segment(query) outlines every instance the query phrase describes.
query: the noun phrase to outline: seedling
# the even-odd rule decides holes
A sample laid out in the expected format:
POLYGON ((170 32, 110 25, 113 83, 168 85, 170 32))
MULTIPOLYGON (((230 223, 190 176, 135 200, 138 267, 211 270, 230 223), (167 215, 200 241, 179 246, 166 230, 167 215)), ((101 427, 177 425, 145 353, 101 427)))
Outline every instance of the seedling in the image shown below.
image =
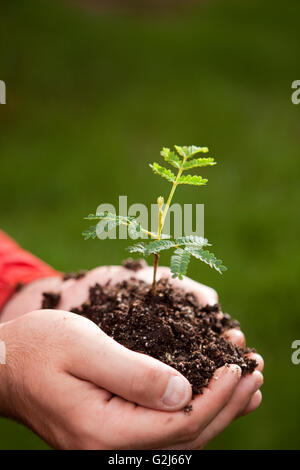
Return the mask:
POLYGON ((227 269, 215 255, 203 247, 211 246, 206 238, 191 235, 181 237, 176 239, 168 235, 163 234, 164 224, 177 186, 184 185, 204 186, 208 181, 200 176, 191 174, 183 175, 185 171, 189 169, 216 165, 216 163, 213 158, 207 158, 199 157, 200 154, 209 152, 207 147, 185 146, 175 146, 173 151, 168 148, 163 148, 160 153, 164 160, 177 170, 177 176, 171 170, 156 163, 150 165, 154 173, 162 177, 172 184, 171 190, 168 197, 166 204, 164 204, 164 199, 161 195, 157 200, 158 210, 158 228, 156 233, 150 232, 142 227, 135 217, 130 216, 126 217, 107 212, 99 214, 91 214, 85 219, 92 220, 97 220, 101 222, 97 227, 93 226, 83 232, 84 239, 95 239, 103 230, 107 232, 117 226, 124 225, 128 227, 128 231, 132 238, 137 238, 141 232, 148 235, 153 240, 147 243, 145 242, 139 242, 127 248, 130 253, 137 253, 145 257, 153 255, 153 274, 152 293, 156 294, 156 278, 160 252, 173 249, 174 251, 171 257, 170 268, 172 273, 172 277, 182 279, 187 272, 188 267, 191 257, 193 257, 204 262, 213 268, 217 270, 220 274, 227 269))

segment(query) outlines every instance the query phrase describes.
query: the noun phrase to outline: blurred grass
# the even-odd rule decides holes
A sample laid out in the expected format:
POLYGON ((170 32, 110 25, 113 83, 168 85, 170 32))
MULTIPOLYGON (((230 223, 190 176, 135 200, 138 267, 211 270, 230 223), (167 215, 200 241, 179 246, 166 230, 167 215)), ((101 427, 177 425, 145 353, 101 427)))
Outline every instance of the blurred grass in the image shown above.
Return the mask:
MULTIPOLYGON (((211 3, 163 16, 138 16, 107 13, 93 14, 59 1, 12 1, 1 3, 0 62, 1 79, 7 83, 7 105, 0 107, 0 200, 1 227, 14 237, 25 247, 59 269, 66 271, 93 267, 100 264, 118 264, 125 255, 126 241, 83 242, 80 233, 86 225, 81 219, 103 202, 117 203, 119 195, 128 194, 128 204, 136 202, 152 203, 159 194, 166 194, 168 184, 151 174, 147 163, 158 159, 158 151, 163 145, 184 144, 208 145, 219 166, 204 172, 210 181, 205 189, 179 189, 176 200, 180 202, 205 203, 205 234, 216 246, 215 251, 230 269, 223 277, 196 263, 191 266, 190 276, 219 290, 223 308, 240 320, 249 342, 264 355, 266 363, 263 405, 257 412, 236 422, 211 444, 209 448, 286 449, 299 448, 299 368, 291 363, 291 342, 299 337, 300 320, 297 294, 299 287, 299 125, 300 107, 291 104, 291 82, 300 76, 298 56, 300 3, 293 0, 284 5, 280 1, 232 0, 211 3)), ((47 446, 22 426, 2 420, 0 424, 0 449, 39 449, 47 446)))

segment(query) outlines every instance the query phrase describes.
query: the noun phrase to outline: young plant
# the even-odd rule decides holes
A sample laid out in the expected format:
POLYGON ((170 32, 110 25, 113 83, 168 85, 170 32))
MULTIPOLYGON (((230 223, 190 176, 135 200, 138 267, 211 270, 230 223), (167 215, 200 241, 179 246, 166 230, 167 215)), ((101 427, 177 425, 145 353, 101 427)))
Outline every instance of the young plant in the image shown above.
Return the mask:
POLYGON ((208 181, 200 176, 191 174, 183 175, 184 172, 189 169, 215 165, 216 163, 213 158, 209 158, 199 157, 200 154, 209 152, 207 147, 185 146, 175 146, 173 151, 168 148, 163 148, 160 153, 166 162, 172 166, 178 171, 176 175, 171 170, 156 163, 150 165, 154 173, 161 176, 172 184, 171 189, 166 204, 164 204, 164 199, 161 195, 157 200, 158 210, 158 228, 156 233, 150 232, 142 227, 135 217, 129 216, 126 217, 107 212, 100 214, 91 214, 85 219, 92 220, 97 220, 100 222, 97 227, 93 226, 83 232, 85 240, 90 238, 94 239, 103 231, 107 232, 116 227, 122 225, 128 226, 129 235, 136 239, 139 234, 143 233, 152 238, 150 242, 139 242, 127 248, 130 253, 137 253, 145 257, 153 255, 153 276, 152 291, 154 295, 156 291, 156 284, 157 270, 160 252, 167 250, 174 249, 171 259, 170 268, 174 278, 178 277, 180 280, 186 274, 191 257, 193 257, 204 262, 213 268, 217 270, 220 274, 227 269, 215 255, 203 247, 210 246, 207 239, 199 236, 185 236, 175 239, 168 235, 163 234, 164 224, 177 186, 184 185, 204 186, 208 181))

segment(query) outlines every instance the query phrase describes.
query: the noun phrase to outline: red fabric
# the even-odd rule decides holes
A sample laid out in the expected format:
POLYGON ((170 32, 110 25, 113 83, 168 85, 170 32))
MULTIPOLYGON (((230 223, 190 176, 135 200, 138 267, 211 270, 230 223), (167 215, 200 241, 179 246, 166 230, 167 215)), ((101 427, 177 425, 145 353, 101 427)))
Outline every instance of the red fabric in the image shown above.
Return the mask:
POLYGON ((19 283, 26 284, 43 277, 48 277, 58 275, 59 273, 36 257, 23 249, 14 241, 10 237, 0 230, 0 311, 10 296, 14 293, 16 288, 19 283))

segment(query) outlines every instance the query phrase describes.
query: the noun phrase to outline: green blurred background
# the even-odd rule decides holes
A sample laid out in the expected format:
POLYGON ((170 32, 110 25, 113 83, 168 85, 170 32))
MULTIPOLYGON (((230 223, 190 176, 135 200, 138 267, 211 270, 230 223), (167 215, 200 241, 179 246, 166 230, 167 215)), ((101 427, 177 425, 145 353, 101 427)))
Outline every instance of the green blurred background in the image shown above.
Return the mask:
MULTIPOLYGON (((152 174, 147 164, 159 158, 159 150, 163 145, 183 144, 207 145, 218 162, 216 167, 202 173, 210 178, 208 186, 200 189, 182 187, 175 198, 176 202, 205 203, 205 235, 216 245, 215 252, 224 259, 229 271, 223 276, 196 262, 192 263, 189 275, 218 289, 224 309, 240 320, 250 345, 263 354, 266 363, 263 405, 255 413, 232 424, 209 448, 236 449, 299 449, 300 387, 300 367, 291 363, 291 342, 300 337, 300 318, 297 294, 299 287, 299 181, 300 107, 291 103, 291 82, 299 78, 300 1, 246 0, 211 1, 162 11, 151 8, 142 12, 90 10, 79 4, 50 1, 1 1, 0 56, 0 78, 7 84, 7 104, 0 106, 0 173, 1 227, 28 249, 60 270, 69 271, 105 264, 118 264, 125 255, 126 241, 83 241, 80 234, 86 225, 82 219, 102 202, 117 204, 119 195, 128 195, 128 203, 141 202, 151 205, 159 194, 166 195, 169 184, 152 174)), ((6 420, 0 420, 0 449, 42 449, 48 447, 27 429, 6 420)))

